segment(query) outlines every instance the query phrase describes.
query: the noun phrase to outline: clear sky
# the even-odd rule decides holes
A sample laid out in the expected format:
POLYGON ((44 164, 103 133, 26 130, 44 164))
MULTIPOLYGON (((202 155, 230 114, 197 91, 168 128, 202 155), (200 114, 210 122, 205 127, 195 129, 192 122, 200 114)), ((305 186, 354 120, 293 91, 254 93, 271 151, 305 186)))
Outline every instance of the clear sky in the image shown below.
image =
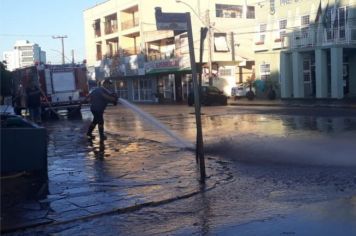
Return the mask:
POLYGON ((69 37, 64 39, 64 43, 66 62, 70 62, 72 57, 71 50, 74 50, 74 56, 76 62, 82 61, 85 57, 84 25, 83 20, 83 11, 106 0, 0 0, 0 60, 2 60, 3 52, 12 50, 16 40, 28 40, 33 43, 37 43, 46 53, 47 57, 47 62, 49 61, 53 64, 61 63, 62 60, 61 53, 62 48, 60 39, 53 39, 52 35, 66 35, 69 37))

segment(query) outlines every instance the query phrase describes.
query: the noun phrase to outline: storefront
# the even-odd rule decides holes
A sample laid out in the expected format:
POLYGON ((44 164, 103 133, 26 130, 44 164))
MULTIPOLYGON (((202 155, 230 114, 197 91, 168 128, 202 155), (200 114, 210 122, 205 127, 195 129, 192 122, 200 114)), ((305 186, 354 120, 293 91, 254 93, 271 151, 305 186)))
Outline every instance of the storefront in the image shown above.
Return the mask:
POLYGON ((187 99, 188 92, 190 88, 189 79, 190 77, 186 74, 190 72, 190 68, 187 68, 183 62, 182 58, 171 58, 169 59, 152 61, 145 63, 145 68, 146 76, 156 78, 156 85, 155 94, 159 102, 168 103, 181 102, 187 99))

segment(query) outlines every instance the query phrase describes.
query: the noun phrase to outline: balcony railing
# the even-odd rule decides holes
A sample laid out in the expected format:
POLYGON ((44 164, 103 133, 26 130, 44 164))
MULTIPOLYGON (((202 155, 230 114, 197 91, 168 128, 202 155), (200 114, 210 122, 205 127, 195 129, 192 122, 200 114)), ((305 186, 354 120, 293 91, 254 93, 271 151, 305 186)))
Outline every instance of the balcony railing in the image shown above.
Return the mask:
POLYGON ((109 25, 105 25, 105 34, 109 34, 117 32, 118 30, 117 24, 107 24, 109 25))
POLYGON ((148 53, 147 60, 150 61, 160 60, 167 59, 175 58, 176 56, 174 51, 170 51, 168 52, 163 52, 157 53, 159 52, 152 53, 148 53))
POLYGON ((291 35, 292 36, 291 41, 291 48, 298 48, 320 46, 324 46, 338 44, 342 44, 346 45, 351 44, 355 44, 356 40, 356 26, 348 27, 342 27, 328 28, 311 26, 306 30, 304 29, 292 32, 291 35))
POLYGON ((122 56, 129 56, 136 55, 140 53, 140 48, 136 47, 138 48, 132 47, 128 47, 130 48, 123 48, 121 51, 122 56))
POLYGON ((130 20, 121 22, 121 29, 124 30, 132 28, 139 26, 139 19, 140 18, 136 17, 132 20, 130 20))

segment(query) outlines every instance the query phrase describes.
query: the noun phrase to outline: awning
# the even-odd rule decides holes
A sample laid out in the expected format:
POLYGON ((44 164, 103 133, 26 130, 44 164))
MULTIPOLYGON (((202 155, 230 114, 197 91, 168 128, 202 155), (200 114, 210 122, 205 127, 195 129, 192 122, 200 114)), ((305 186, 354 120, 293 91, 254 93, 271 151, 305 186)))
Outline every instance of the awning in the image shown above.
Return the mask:
POLYGON ((154 74, 167 73, 171 73, 186 72, 190 72, 191 70, 191 68, 156 68, 148 71, 146 71, 146 74, 154 74))

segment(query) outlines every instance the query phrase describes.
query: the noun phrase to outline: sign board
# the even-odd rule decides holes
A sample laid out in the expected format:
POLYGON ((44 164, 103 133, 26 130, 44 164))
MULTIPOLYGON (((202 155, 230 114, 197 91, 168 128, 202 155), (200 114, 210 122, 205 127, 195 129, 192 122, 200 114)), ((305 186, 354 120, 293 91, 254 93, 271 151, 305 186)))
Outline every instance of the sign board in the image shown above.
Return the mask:
POLYGON ((155 14, 157 30, 168 30, 181 31, 185 31, 188 29, 187 24, 186 14, 184 13, 162 13, 161 8, 157 7, 156 9, 155 7, 155 14))

